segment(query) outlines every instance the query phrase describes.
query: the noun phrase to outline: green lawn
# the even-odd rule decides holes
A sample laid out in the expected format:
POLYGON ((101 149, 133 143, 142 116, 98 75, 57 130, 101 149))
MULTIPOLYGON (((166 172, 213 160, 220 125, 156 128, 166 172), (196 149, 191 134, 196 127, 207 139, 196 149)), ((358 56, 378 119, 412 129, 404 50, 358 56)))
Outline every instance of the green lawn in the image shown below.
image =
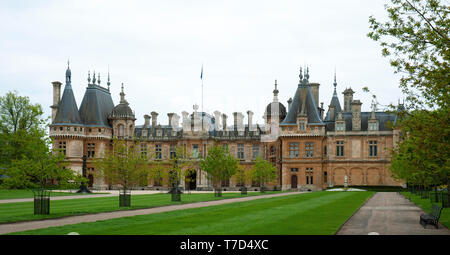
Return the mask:
POLYGON ((130 234, 135 235, 146 234, 151 235, 155 234, 162 235, 212 235, 216 234, 237 235, 333 235, 347 219, 365 203, 375 192, 311 192, 280 197, 260 199, 246 202, 241 202, 222 205, 182 210, 146 215, 120 218, 89 223, 83 223, 23 232, 13 234, 39 234, 64 235, 70 232, 77 232, 83 235, 125 235, 130 234))
MULTIPOLYGON (((4 189, 0 189, 0 200, 5 199, 14 199, 29 198, 33 198, 33 191, 31 190, 23 190, 25 189, 18 190, 12 189, 14 190, 4 189)), ((105 194, 107 193, 74 193, 77 191, 72 189, 73 193, 69 192, 70 191, 64 192, 52 192, 50 193, 51 197, 60 196, 82 195, 105 194)))
MULTIPOLYGON (((241 197, 241 193, 223 193, 221 197, 215 197, 213 193, 203 193, 181 194, 181 202, 172 202, 170 194, 164 193, 144 195, 131 195, 131 207, 119 207, 118 196, 111 197, 85 198, 50 201, 50 215, 34 215, 34 211, 33 202, 24 202, 0 204, 0 223, 34 220, 49 218, 55 218, 73 215, 77 215, 122 210, 138 209, 177 204, 188 203, 221 199, 241 197)), ((262 193, 258 192, 249 192, 247 196, 261 195, 262 193)), ((279 192, 267 191, 263 194, 281 193, 279 192)))
MULTIPOLYGON (((423 199, 417 194, 413 194, 409 192, 401 192, 401 194, 405 196, 407 198, 412 202, 424 210, 425 212, 430 213, 431 207, 431 203, 430 198, 424 199, 423 199)), ((439 222, 444 225, 448 228, 450 228, 450 208, 443 208, 440 217, 439 222)), ((438 203, 439 206, 442 206, 441 203, 438 203)))

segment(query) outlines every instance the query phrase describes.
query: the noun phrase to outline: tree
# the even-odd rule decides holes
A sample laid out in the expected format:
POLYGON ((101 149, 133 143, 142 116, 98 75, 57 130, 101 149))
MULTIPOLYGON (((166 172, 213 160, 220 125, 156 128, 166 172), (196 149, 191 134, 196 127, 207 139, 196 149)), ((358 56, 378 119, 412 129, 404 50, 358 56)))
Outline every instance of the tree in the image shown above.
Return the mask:
POLYGON ((257 157, 251 174, 252 180, 257 181, 261 186, 260 185, 262 193, 264 191, 265 183, 271 182, 277 179, 278 175, 277 172, 277 168, 274 166, 269 162, 259 157, 257 157))
POLYGON ((245 187, 247 182, 249 179, 249 171, 246 171, 245 167, 239 166, 234 177, 237 184, 239 186, 245 187))
MULTIPOLYGON (((438 186, 440 184, 450 184, 449 175, 449 125, 449 108, 450 72, 448 63, 450 58, 449 39, 450 20, 448 16, 450 7, 438 0, 391 0, 391 4, 385 6, 389 20, 384 23, 379 23, 372 15, 369 19, 371 31, 367 36, 381 44, 382 48, 382 55, 390 58, 390 63, 395 69, 395 73, 403 73, 399 86, 406 95, 405 111, 397 111, 397 120, 393 127, 401 132, 403 138, 392 151, 391 168, 394 177, 402 179, 414 184, 438 186)), ((390 110, 394 110, 392 104, 390 110)))
POLYGON ((217 145, 214 145, 208 149, 208 154, 206 158, 201 160, 199 164, 201 169, 208 173, 208 177, 212 180, 214 187, 221 189, 222 181, 230 179, 236 172, 240 163, 233 157, 228 152, 228 148, 226 152, 222 147, 217 145))
POLYGON ((450 72, 448 63, 450 59, 450 53, 449 49, 450 41, 449 37, 450 21, 448 17, 450 7, 437 0, 391 0, 391 5, 385 5, 389 20, 383 24, 379 22, 371 15, 369 19, 370 27, 372 31, 368 33, 368 37, 380 43, 382 47, 382 55, 390 58, 390 63, 395 69, 395 73, 405 74, 400 80, 400 86, 404 93, 408 95, 407 100, 410 106, 427 105, 431 107, 448 107, 450 100, 449 96, 450 72))
MULTIPOLYGON (((142 182, 142 177, 147 178, 146 170, 148 171, 147 159, 141 156, 136 147, 134 141, 131 141, 114 139, 113 142, 112 148, 104 153, 101 158, 97 159, 95 163, 99 169, 98 173, 99 177, 103 177, 111 183, 109 184, 119 184, 125 197, 127 191, 142 182)), ((129 203, 125 202, 125 206, 129 206, 129 203)))
POLYGON ((47 120, 42 117, 43 113, 42 108, 39 104, 32 104, 28 97, 23 97, 18 95, 17 92, 9 92, 4 96, 0 96, 0 168, 8 168, 14 160, 18 160, 26 158, 32 158, 35 147, 45 143, 45 125, 47 120))

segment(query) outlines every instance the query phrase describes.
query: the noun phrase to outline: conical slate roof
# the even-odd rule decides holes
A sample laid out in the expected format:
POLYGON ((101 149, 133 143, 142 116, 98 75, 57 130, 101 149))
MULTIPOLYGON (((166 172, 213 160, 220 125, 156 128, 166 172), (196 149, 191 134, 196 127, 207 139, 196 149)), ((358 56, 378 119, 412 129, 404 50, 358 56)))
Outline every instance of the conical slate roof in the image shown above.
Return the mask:
POLYGON ((70 83, 66 83, 62 98, 58 105, 58 109, 55 118, 52 123, 53 124, 82 124, 80 116, 78 110, 76 102, 71 85, 70 83))
POLYGON ((281 125, 286 124, 297 124, 297 116, 299 113, 303 113, 307 115, 307 119, 309 124, 313 123, 316 124, 323 124, 318 111, 318 108, 311 90, 308 81, 300 83, 295 93, 293 101, 288 111, 286 118, 280 123, 281 125))
POLYGON ((330 111, 329 109, 326 115, 325 120, 326 121, 334 121, 336 117, 339 112, 342 112, 342 107, 341 109, 340 103, 335 90, 335 91, 331 100, 330 105, 330 106, 334 106, 334 113, 332 117, 330 111))
POLYGON ((109 114, 114 108, 114 104, 110 93, 107 89, 95 84, 89 84, 84 95, 79 111, 80 116, 83 124, 91 126, 98 126, 111 127, 107 119, 109 114))

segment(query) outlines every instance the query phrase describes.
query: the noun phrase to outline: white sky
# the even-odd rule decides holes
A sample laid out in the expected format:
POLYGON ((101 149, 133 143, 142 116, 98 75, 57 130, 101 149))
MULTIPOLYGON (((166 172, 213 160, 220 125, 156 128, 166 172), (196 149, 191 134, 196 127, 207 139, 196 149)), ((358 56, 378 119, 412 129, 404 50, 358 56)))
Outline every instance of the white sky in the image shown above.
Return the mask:
POLYGON ((222 1, 203 0, 189 1, 91 1, 2 1, 0 7, 0 95, 13 90, 30 97, 33 103, 41 103, 47 115, 52 114, 49 107, 52 103, 52 81, 58 80, 64 82, 68 57, 72 73, 72 84, 78 107, 81 103, 87 84, 87 70, 101 72, 102 85, 106 86, 107 71, 109 66, 112 84, 111 91, 115 105, 119 102, 120 83, 124 82, 126 97, 137 117, 137 124, 144 124, 143 115, 155 111, 159 113, 158 123, 167 124, 167 112, 192 111, 193 104, 201 105, 201 85, 200 74, 202 62, 204 66, 204 110, 212 114, 216 110, 226 113, 232 122, 232 112, 239 111, 246 115, 248 109, 255 113, 254 122, 262 123, 264 110, 273 97, 274 79, 278 79, 279 99, 287 107, 287 99, 293 96, 298 84, 299 66, 308 65, 310 72, 310 82, 320 82, 320 101, 328 107, 333 91, 333 75, 336 67, 339 99, 343 104, 342 91, 349 86, 356 92, 354 98, 363 101, 362 111, 370 111, 371 95, 362 92, 362 87, 367 86, 376 94, 381 104, 396 103, 402 96, 398 85, 399 75, 394 75, 387 59, 382 57, 379 45, 366 36, 369 31, 369 15, 382 19, 386 16, 384 8, 385 0, 372 0, 262 1, 236 1, 232 0, 222 1))

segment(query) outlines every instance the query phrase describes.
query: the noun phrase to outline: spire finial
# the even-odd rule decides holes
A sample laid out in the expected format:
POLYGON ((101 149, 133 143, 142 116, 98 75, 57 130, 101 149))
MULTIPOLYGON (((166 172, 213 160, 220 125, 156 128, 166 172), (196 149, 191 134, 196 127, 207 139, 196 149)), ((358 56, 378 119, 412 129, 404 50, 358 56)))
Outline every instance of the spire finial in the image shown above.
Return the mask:
POLYGON ((90 75, 90 71, 88 71, 88 77, 87 81, 88 79, 88 83, 89 85, 91 80, 90 75))
POLYGON ((100 77, 100 73, 98 73, 98 84, 99 86, 101 82, 100 77))
POLYGON ((302 68, 302 67, 300 67, 300 72, 299 76, 300 82, 299 82, 300 84, 303 79, 302 68))
POLYGON ((96 80, 95 71, 94 69, 93 76, 93 80, 92 78, 93 84, 96 84, 96 80))
POLYGON ((125 99, 124 86, 122 82, 121 88, 120 99, 121 97, 120 101, 121 105, 123 103, 127 103, 125 99))
POLYGON ((71 82, 71 71, 69 65, 69 59, 68 62, 68 66, 66 72, 66 84, 70 84, 71 82))
POLYGON ((306 67, 306 71, 305 78, 308 82, 309 79, 309 67, 306 67))
POLYGON ((110 91, 110 79, 109 66, 108 69, 108 82, 107 80, 108 91, 110 91))

